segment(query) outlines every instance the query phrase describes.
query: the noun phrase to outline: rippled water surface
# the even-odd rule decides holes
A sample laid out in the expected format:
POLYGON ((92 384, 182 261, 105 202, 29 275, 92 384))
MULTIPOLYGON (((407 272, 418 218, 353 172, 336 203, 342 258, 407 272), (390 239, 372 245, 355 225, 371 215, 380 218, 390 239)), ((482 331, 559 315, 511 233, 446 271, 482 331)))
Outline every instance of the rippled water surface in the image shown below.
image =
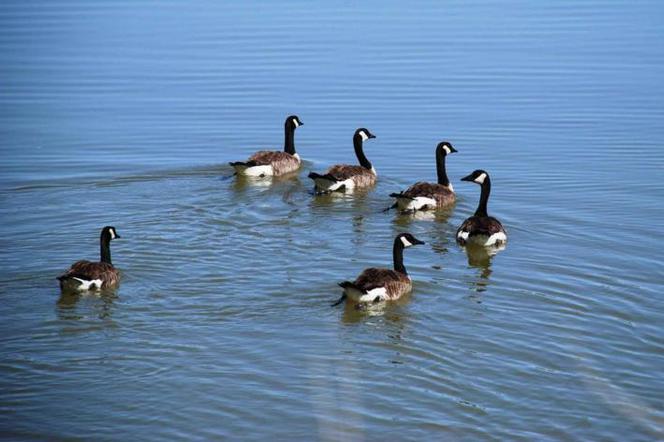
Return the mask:
POLYGON ((3 2, 0 6, 0 364, 0 434, 13 440, 175 440, 236 439, 316 440, 654 440, 664 438, 663 174, 664 170, 664 7, 658 2, 596 2, 582 2, 287 2, 3 2), (406 264, 414 281, 413 294, 397 303, 364 311, 329 305, 341 294, 337 282, 355 277, 364 267, 390 265, 392 237, 407 230, 428 244, 406 250, 406 264), (410 217, 380 212, 391 203, 388 195, 418 180, 435 180, 434 147, 445 138, 460 151, 448 158, 448 170, 459 197, 454 209, 428 217, 410 217), (494 187, 488 210, 503 221, 511 237, 507 248, 492 258, 467 255, 452 239, 457 226, 475 210, 480 189, 459 179, 478 167, 490 171, 494 187), (307 173, 338 162, 355 162, 350 137, 360 125, 377 134, 365 147, 379 174, 379 184, 369 192, 339 197, 313 197, 307 173), (98 296, 60 296, 55 277, 77 259, 97 259, 99 228, 111 224, 123 238, 112 243, 114 263, 124 272, 119 290, 98 296), (296 133, 296 147, 306 162, 299 175, 257 183, 234 179, 227 161, 244 159, 257 148, 282 148, 284 116, 296 112, 305 124, 296 133))

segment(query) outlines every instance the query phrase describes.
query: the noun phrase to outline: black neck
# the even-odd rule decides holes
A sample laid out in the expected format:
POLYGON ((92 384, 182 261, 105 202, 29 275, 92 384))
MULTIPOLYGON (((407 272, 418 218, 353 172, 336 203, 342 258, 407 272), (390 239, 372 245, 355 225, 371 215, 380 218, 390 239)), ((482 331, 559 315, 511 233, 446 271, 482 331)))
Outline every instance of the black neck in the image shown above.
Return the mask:
POLYGON ((354 136, 353 141, 355 152, 358 160, 361 166, 367 169, 372 169, 372 165, 370 161, 366 157, 363 151, 363 141, 361 135, 358 134, 354 136))
POLYGON ((111 258, 110 245, 110 238, 107 237, 103 235, 102 236, 100 240, 100 246, 101 262, 112 264, 111 258))
POLYGON ((449 186, 449 180, 446 171, 445 162, 446 154, 439 152, 436 156, 437 175, 438 179, 438 184, 449 186))
POLYGON ((486 176, 484 181, 481 185, 481 194, 479 203, 476 211, 475 212, 475 216, 484 216, 484 217, 488 216, 487 207, 489 197, 491 188, 491 184, 489 176, 486 176))
POLYGON ((393 256, 394 270, 403 274, 407 274, 407 271, 403 263, 403 254, 404 246, 400 238, 396 238, 394 243, 393 250, 393 256))
POLYGON ((295 125, 291 122, 287 122, 285 126, 285 132, 284 151, 289 154, 293 155, 297 152, 295 150, 294 139, 295 125))

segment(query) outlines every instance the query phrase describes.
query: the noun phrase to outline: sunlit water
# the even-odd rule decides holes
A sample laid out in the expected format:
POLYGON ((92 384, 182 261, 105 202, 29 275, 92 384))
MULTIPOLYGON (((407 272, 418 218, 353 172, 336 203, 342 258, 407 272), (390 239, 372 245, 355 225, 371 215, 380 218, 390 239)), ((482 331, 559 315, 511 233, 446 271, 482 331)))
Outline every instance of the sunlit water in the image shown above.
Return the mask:
POLYGON ((664 8, 658 2, 381 2, 313 4, 306 2, 113 3, 75 2, 3 2, 0 6, 0 293, 0 434, 10 439, 170 440, 174 439, 423 440, 654 440, 664 438, 663 176, 664 168, 664 8), (360 312, 328 305, 341 295, 336 282, 355 277, 366 266, 390 266, 393 235, 407 230, 428 243, 405 251, 405 263, 414 280, 414 292, 401 302, 360 312), (421 179, 435 180, 434 147, 445 138, 459 150, 447 163, 459 199, 453 210, 415 219, 381 211, 392 203, 387 195, 421 179), (478 167, 490 171, 494 186, 488 210, 508 228, 509 245, 494 257, 469 257, 452 240, 456 227, 475 209, 480 188, 458 180, 478 167), (350 137, 358 126, 366 126, 378 137, 366 143, 366 153, 379 172, 379 184, 369 192, 343 197, 313 197, 307 173, 337 162, 355 162, 350 137), (55 277, 77 259, 97 259, 99 228, 111 224, 123 238, 112 243, 114 261, 124 274, 118 291, 100 296, 60 297, 55 277), (296 112, 305 124, 296 133, 296 145, 305 162, 300 175, 257 184, 234 179, 226 161, 244 159, 257 148, 281 148, 283 117, 296 112))

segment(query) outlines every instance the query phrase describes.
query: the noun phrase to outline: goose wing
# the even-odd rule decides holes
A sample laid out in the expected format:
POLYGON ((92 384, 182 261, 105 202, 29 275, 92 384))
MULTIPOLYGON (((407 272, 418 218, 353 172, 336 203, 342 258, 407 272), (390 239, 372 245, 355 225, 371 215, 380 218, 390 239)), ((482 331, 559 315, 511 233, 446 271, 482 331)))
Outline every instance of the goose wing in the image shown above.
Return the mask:
POLYGON ((110 264, 102 262, 92 262, 84 260, 75 263, 63 274, 56 279, 63 280, 71 278, 88 281, 101 280, 106 285, 112 285, 118 282, 119 278, 119 272, 110 264))
POLYGON ((472 216, 463 222, 457 231, 457 235, 461 232, 467 232, 469 236, 483 235, 490 236, 496 233, 504 232, 504 229, 500 221, 493 217, 484 217, 472 216))
POLYGON ((385 287, 392 282, 400 282, 404 276, 393 270, 381 268, 368 268, 361 273, 354 282, 354 285, 359 289, 365 292, 381 287, 385 287))
POLYGON ((433 197, 434 194, 441 191, 441 189, 445 187, 438 184, 423 182, 419 182, 414 184, 402 193, 402 195, 409 198, 413 198, 422 196, 429 197, 433 197))
POLYGON ((282 151, 259 151, 254 154, 249 158, 248 162, 252 162, 254 166, 255 165, 268 165, 276 162, 283 161, 290 161, 295 158, 291 155, 282 151))
POLYGON ((369 170, 361 166, 340 164, 332 166, 325 174, 332 177, 337 181, 344 181, 355 176, 366 174, 372 174, 369 170))

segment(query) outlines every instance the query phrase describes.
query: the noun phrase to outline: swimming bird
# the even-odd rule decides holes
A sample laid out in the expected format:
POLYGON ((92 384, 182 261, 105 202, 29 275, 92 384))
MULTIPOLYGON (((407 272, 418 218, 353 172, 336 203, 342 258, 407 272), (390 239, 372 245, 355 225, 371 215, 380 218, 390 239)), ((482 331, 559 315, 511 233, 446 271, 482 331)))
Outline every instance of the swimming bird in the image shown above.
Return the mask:
POLYGON ((436 146, 436 153, 437 183, 418 182, 402 192, 398 193, 392 193, 390 196, 397 199, 395 205, 400 211, 412 213, 419 210, 431 210, 452 205, 455 201, 455 195, 453 187, 448 178, 446 171, 445 162, 446 156, 457 151, 449 142, 443 141, 436 146))
POLYGON ((487 206, 491 188, 491 183, 489 175, 485 170, 476 170, 472 173, 460 180, 464 181, 475 182, 481 186, 481 194, 479 203, 474 215, 464 221, 457 231, 456 239, 461 246, 470 243, 486 246, 500 245, 505 243, 507 240, 506 232, 501 223, 495 218, 488 215, 487 210, 487 206))
POLYGON ((120 238, 114 226, 107 226, 102 229, 100 237, 100 250, 101 258, 100 262, 93 262, 82 260, 75 263, 63 274, 56 278, 60 281, 60 287, 62 291, 82 291, 106 289, 117 285, 120 279, 120 273, 113 265, 111 260, 110 245, 111 240, 120 238))
POLYGON ((315 172, 311 172, 308 177, 315 181, 315 191, 318 193, 327 193, 336 191, 340 192, 349 191, 357 188, 370 186, 375 184, 377 175, 375 169, 366 157, 363 150, 363 142, 376 137, 366 128, 360 128, 355 131, 353 138, 355 153, 360 164, 359 166, 342 164, 332 166, 322 175, 315 172))
POLYGON ((232 162, 228 163, 235 169, 236 174, 254 177, 277 176, 296 171, 301 166, 301 159, 295 150, 294 139, 294 130, 303 124, 297 115, 291 115, 286 118, 284 128, 285 132, 284 151, 261 151, 254 153, 246 162, 232 162))
POLYGON ((411 246, 425 243, 417 239, 411 233, 402 233, 395 237, 393 248, 393 256, 394 270, 382 268, 367 268, 353 281, 345 281, 337 284, 344 289, 344 294, 334 305, 341 303, 344 299, 348 298, 356 303, 374 303, 389 300, 395 300, 412 290, 412 282, 403 263, 403 249, 411 246))

